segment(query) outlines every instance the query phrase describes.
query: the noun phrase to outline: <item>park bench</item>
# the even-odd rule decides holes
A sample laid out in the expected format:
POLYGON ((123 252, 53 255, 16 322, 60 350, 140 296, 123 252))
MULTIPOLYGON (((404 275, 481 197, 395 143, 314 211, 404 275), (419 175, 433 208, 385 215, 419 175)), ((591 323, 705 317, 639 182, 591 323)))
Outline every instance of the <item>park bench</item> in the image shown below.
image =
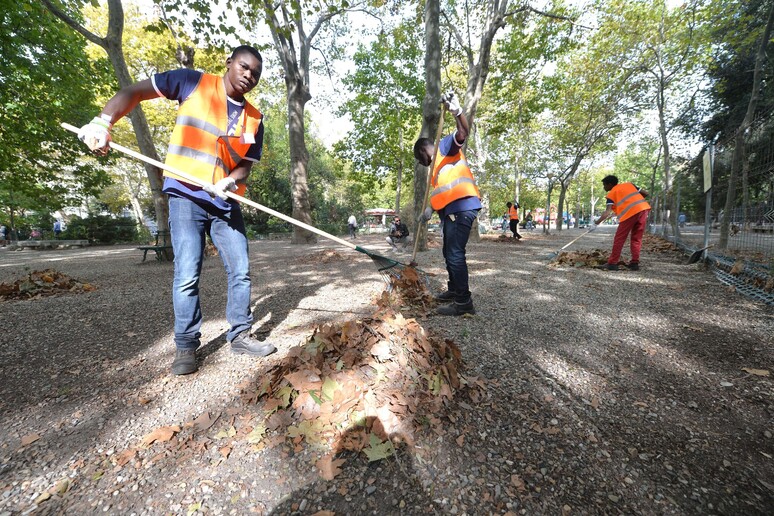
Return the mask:
POLYGON ((9 244, 9 249, 14 250, 22 250, 26 248, 41 249, 71 248, 74 247, 84 247, 89 245, 89 241, 85 239, 81 240, 32 240, 14 241, 9 244))
POLYGON ((165 251, 173 249, 171 245, 159 245, 159 237, 163 236, 163 232, 159 232, 156 236, 155 242, 153 245, 139 246, 138 249, 143 251, 143 262, 146 260, 148 252, 151 251, 155 252, 157 261, 164 261, 165 257, 165 251))

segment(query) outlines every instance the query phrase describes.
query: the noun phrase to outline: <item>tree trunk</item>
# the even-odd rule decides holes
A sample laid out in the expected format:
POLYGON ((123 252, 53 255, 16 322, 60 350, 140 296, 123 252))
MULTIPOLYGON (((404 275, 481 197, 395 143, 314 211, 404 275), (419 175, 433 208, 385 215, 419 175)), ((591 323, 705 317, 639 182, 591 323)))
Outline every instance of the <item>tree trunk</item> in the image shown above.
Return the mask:
MULTIPOLYGON (((420 137, 433 138, 440 120, 441 72, 440 17, 440 7, 439 0, 427 0, 425 7, 425 83, 426 91, 423 103, 423 120, 420 137)), ((427 224, 419 221, 421 208, 427 194, 427 184, 429 169, 415 161, 414 188, 414 213, 413 219, 418 221, 415 236, 418 240, 418 250, 423 251, 427 249, 427 224)))
MULTIPOLYGON (((109 18, 107 34, 104 38, 98 36, 88 31, 76 21, 48 0, 42 0, 48 10, 90 41, 103 48, 106 52, 113 67, 120 87, 128 86, 134 82, 127 67, 123 51, 122 40, 124 21, 123 7, 120 0, 108 0, 108 14, 109 18)), ((158 228, 168 228, 169 211, 166 195, 162 193, 162 171, 157 167, 144 163, 145 168, 153 198, 158 228)), ((138 105, 129 115, 141 153, 154 160, 160 160, 152 140, 150 129, 142 108, 138 105)), ((159 233, 163 241, 159 244, 171 246, 168 231, 163 231, 159 233)), ((167 254, 167 259, 172 259, 171 249, 167 254)))
MULTIPOLYGON (((288 121, 291 167, 290 174, 292 202, 292 217, 298 220, 312 226, 311 209, 309 198, 307 175, 307 169, 309 157, 305 144, 305 128, 304 119, 305 103, 311 97, 306 89, 299 85, 289 86, 288 95, 288 121)), ((304 244, 316 242, 315 234, 297 226, 293 226, 292 244, 304 244)))
POLYGON ((724 216, 721 222, 721 229, 718 247, 722 249, 727 248, 729 234, 730 216, 734 207, 736 196, 736 182, 745 143, 745 133, 752 122, 760 95, 761 73, 766 56, 766 49, 771 37, 772 29, 774 22, 774 1, 770 8, 766 27, 757 52, 754 72, 752 92, 746 114, 736 134, 736 140, 729 179, 727 195, 724 208, 724 216))

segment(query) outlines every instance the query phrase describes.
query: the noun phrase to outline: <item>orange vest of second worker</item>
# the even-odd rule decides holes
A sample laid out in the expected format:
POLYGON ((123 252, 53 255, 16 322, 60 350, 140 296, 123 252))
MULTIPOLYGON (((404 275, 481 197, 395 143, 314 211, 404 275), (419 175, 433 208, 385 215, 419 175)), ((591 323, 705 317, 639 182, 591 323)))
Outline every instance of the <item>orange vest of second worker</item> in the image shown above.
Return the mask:
MULTIPOLYGON (((196 88, 186 100, 180 105, 170 143, 165 163, 189 174, 207 183, 215 183, 230 173, 244 157, 252 145, 262 117, 261 112, 246 101, 232 137, 227 135, 228 126, 228 103, 222 77, 208 74, 204 74, 196 88)), ((164 175, 185 182, 186 180, 168 171, 164 171, 164 175)), ((238 183, 237 194, 243 196, 247 186, 238 183)))
POLYGON ((607 194, 607 198, 613 202, 612 208, 621 222, 641 212, 652 208, 649 204, 632 183, 628 182, 626 183, 620 183, 613 187, 607 194))
POLYGON ((512 205, 509 209, 509 214, 510 220, 519 220, 518 211, 516 207, 512 205))
POLYGON ((441 210, 452 202, 462 198, 474 196, 481 197, 474 178, 467 164, 464 154, 460 151, 456 154, 449 156, 443 156, 439 151, 436 157, 436 161, 431 180, 430 204, 434 211, 441 210))

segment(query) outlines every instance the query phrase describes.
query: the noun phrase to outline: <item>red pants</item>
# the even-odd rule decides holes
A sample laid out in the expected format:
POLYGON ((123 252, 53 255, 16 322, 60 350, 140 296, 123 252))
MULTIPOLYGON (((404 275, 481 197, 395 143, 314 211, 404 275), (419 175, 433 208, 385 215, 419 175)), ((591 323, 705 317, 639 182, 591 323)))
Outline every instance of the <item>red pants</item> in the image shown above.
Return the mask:
POLYGON ((612 251, 608 261, 609 264, 618 264, 623 247, 630 233, 631 233, 630 243, 631 257, 631 262, 638 263, 642 244, 642 239, 647 225, 647 221, 650 210, 644 210, 620 223, 615 234, 612 251))

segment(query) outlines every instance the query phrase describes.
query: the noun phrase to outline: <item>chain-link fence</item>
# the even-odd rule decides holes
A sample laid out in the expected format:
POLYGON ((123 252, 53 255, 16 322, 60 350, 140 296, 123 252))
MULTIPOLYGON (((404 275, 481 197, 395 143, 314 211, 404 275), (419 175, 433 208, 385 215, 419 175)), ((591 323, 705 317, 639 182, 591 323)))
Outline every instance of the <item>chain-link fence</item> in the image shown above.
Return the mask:
POLYGON ((741 292, 774 305, 774 293, 772 288, 774 273, 774 111, 770 110, 757 117, 742 137, 733 136, 706 149, 705 153, 692 163, 676 172, 671 192, 657 192, 651 200, 652 210, 650 231, 666 237, 685 250, 692 251, 708 246, 707 259, 722 282, 736 281, 736 286, 741 292), (709 179, 710 168, 712 189, 706 191, 705 184, 709 179), (670 205, 675 207, 674 212, 667 211, 670 205))

